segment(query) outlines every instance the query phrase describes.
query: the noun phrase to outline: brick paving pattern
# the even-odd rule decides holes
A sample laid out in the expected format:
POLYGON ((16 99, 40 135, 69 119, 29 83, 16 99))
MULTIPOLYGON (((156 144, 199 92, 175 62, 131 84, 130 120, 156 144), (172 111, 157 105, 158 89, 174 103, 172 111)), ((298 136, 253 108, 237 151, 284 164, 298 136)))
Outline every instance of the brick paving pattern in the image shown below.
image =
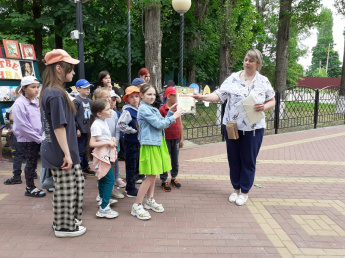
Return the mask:
MULTIPOLYGON (((229 203, 228 199, 231 189, 226 154, 225 143, 212 144, 183 149, 180 153, 180 169, 179 178, 182 185, 180 189, 173 188, 171 192, 163 192, 157 178, 155 199, 165 207, 165 212, 160 214, 151 211, 152 218, 148 221, 140 221, 129 214, 134 198, 121 199, 113 208, 121 214, 115 219, 100 219, 95 216, 97 209, 95 198, 97 194, 97 186, 96 177, 87 177, 84 198, 83 224, 88 228, 86 234, 80 237, 63 239, 56 238, 52 230, 52 218, 51 193, 42 199, 25 197, 24 192, 25 184, 6 186, 2 182, 11 176, 11 162, 0 163, 0 257, 267 257, 345 257, 345 125, 327 128, 277 135, 265 136, 258 160, 255 185, 250 192, 248 204, 242 207, 229 203)), ((120 161, 120 172, 124 176, 124 162, 120 161)))

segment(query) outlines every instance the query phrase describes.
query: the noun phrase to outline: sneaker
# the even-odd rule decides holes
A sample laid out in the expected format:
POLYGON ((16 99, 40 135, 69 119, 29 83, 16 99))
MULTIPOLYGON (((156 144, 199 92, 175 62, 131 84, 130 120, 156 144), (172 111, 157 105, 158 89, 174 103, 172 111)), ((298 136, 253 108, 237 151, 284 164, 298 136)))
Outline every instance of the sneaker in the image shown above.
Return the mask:
MULTIPOLYGON (((118 202, 118 201, 114 199, 110 199, 108 205, 112 205, 118 202)), ((102 202, 102 198, 101 200, 97 202, 97 206, 101 206, 102 202)))
POLYGON ((86 228, 82 226, 76 226, 76 229, 74 230, 60 230, 58 231, 54 230, 55 236, 60 238, 71 237, 76 237, 82 235, 86 232, 86 228))
POLYGON ((4 181, 4 184, 7 185, 22 184, 22 182, 21 177, 12 177, 4 181))
POLYGON ((171 185, 176 188, 180 188, 181 186, 181 184, 179 183, 177 178, 171 180, 171 185))
MULTIPOLYGON (((82 222, 82 220, 75 219, 75 225, 77 226, 81 226, 82 222)), ((55 230, 56 226, 53 222, 52 228, 54 229, 52 230, 55 230)))
POLYGON ((131 215, 136 216, 138 219, 143 220, 147 220, 151 218, 151 216, 148 211, 145 210, 142 205, 140 205, 136 203, 134 203, 131 210, 131 215))
POLYGON ((236 193, 232 193, 229 197, 229 202, 232 203, 236 202, 237 199, 239 195, 236 193))
POLYGON ((115 180, 115 183, 118 187, 123 188, 127 185, 126 184, 121 178, 119 178, 115 180))
POLYGON ((44 191, 35 187, 36 188, 30 188, 26 187, 25 196, 32 197, 43 197, 47 194, 44 191))
POLYGON ((127 197, 132 198, 138 197, 137 196, 138 190, 134 191, 136 192, 130 192, 130 193, 126 191, 125 192, 127 197))
POLYGON ((170 187, 168 182, 166 181, 164 182, 162 182, 161 186, 163 190, 163 191, 168 192, 172 191, 171 190, 171 187, 170 187))
POLYGON ((82 170, 85 174, 94 175, 97 173, 89 168, 88 169, 84 169, 82 170))
POLYGON ((124 195, 119 191, 115 189, 114 188, 111 194, 111 197, 119 199, 123 199, 124 197, 124 195))
POLYGON ((96 214, 97 218, 98 217, 104 218, 102 217, 109 218, 114 218, 118 217, 119 213, 111 209, 109 205, 108 205, 103 209, 102 210, 101 206, 96 214))
POLYGON ((248 199, 248 194, 246 197, 242 195, 238 195, 240 196, 236 199, 236 203, 238 206, 242 206, 245 205, 245 204, 248 199))
POLYGON ((146 177, 146 175, 137 175, 136 178, 136 184, 141 184, 146 177))
POLYGON ((157 202, 152 198, 150 199, 146 199, 146 203, 144 204, 144 208, 147 209, 152 209, 154 211, 159 213, 164 212, 164 208, 163 208, 162 204, 155 203, 157 202))

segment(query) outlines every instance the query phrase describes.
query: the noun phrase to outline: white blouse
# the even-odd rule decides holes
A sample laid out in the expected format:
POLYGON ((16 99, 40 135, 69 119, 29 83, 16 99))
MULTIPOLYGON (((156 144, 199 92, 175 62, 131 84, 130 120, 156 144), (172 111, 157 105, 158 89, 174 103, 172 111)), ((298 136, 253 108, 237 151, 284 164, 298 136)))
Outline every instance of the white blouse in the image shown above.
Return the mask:
POLYGON ((230 101, 227 102, 223 119, 222 123, 226 125, 229 120, 237 122, 237 126, 239 130, 248 131, 252 131, 257 129, 266 128, 265 117, 258 122, 252 125, 247 125, 242 116, 238 112, 235 106, 235 104, 247 97, 251 95, 255 98, 257 102, 263 103, 271 99, 276 95, 268 79, 264 76, 257 72, 249 86, 246 85, 245 82, 240 79, 240 75, 242 71, 234 73, 224 81, 220 88, 215 91, 223 104, 229 97, 230 101), (238 116, 236 120, 236 118, 237 114, 238 116))

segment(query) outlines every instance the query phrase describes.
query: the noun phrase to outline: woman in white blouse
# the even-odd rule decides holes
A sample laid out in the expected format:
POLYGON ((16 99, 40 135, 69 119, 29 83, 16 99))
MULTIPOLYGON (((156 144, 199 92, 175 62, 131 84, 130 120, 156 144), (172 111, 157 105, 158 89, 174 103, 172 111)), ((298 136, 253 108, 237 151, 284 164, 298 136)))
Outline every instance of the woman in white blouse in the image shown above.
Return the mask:
POLYGON ((249 124, 245 114, 239 113, 235 104, 242 100, 250 95, 254 98, 256 103, 254 106, 255 111, 264 113, 264 111, 271 109, 275 106, 275 93, 268 79, 259 73, 262 66, 262 55, 260 51, 256 49, 251 49, 246 53, 243 64, 243 70, 232 74, 223 83, 220 88, 208 95, 195 94, 194 99, 212 102, 228 100, 225 108, 225 112, 222 123, 225 134, 231 183, 234 189, 229 197, 229 201, 240 206, 244 205, 248 198, 248 193, 254 182, 256 163, 256 159, 260 149, 264 133, 264 128, 266 127, 265 118, 254 124, 249 124), (236 121, 239 135, 239 139, 235 140, 228 140, 225 126, 228 121, 236 121))

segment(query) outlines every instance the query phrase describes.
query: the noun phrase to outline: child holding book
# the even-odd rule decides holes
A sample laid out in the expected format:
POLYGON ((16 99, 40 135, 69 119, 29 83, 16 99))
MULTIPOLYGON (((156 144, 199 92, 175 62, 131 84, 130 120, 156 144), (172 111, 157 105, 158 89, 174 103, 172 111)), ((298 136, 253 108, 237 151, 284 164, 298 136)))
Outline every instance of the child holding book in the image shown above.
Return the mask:
POLYGON ((139 160, 140 144, 138 139, 137 116, 138 108, 140 100, 139 95, 140 91, 138 87, 134 86, 130 86, 126 88, 124 97, 123 98, 126 103, 122 109, 123 111, 119 119, 118 124, 121 131, 125 133, 124 139, 125 149, 125 155, 126 177, 127 184, 126 187, 126 193, 127 197, 136 197, 138 192, 137 188, 135 186, 136 181, 136 177, 139 173, 139 160))
POLYGON ((78 143, 79 154, 81 162, 80 163, 83 173, 95 175, 95 172, 91 170, 89 164, 87 154, 87 143, 89 131, 89 122, 91 111, 92 100, 88 98, 90 91, 90 87, 92 86, 88 81, 84 79, 77 80, 76 87, 79 93, 73 101, 76 109, 76 128, 78 143))
MULTIPOLYGON (((168 150, 170 156, 172 169, 171 170, 171 185, 176 188, 180 188, 181 184, 179 183, 177 178, 179 166, 179 160, 178 162, 179 153, 179 149, 183 147, 183 127, 181 118, 177 118, 175 123, 165 129, 165 138, 168 150)), ((176 93, 174 87, 167 87, 164 94, 164 98, 166 99, 166 102, 159 110, 162 116, 166 117, 168 113, 170 108, 176 103, 176 93)), ((168 176, 168 172, 164 172, 159 176, 162 182, 161 186, 164 191, 168 192, 172 191, 167 180, 168 176)))
POLYGON ((39 82, 35 76, 27 76, 22 78, 20 91, 22 95, 15 101, 12 108, 13 124, 13 133, 14 133, 27 161, 24 172, 25 172, 26 186, 25 196, 32 197, 45 197, 45 192, 35 187, 34 179, 40 150, 40 146, 42 139, 42 132, 41 117, 38 97, 39 89, 39 82))
POLYGON ((172 111, 176 108, 177 104, 172 105, 166 117, 164 119, 160 114, 158 109, 152 106, 156 97, 156 92, 154 87, 148 84, 144 84, 140 89, 140 93, 141 101, 138 112, 138 121, 140 130, 138 137, 141 145, 140 150, 140 159, 139 168, 140 174, 146 174, 147 177, 140 187, 137 196, 136 201, 132 207, 131 214, 141 220, 146 220, 151 218, 151 215, 144 208, 160 213, 164 211, 163 205, 158 203, 153 199, 154 193, 156 175, 171 170, 171 165, 169 155, 164 137, 164 129, 169 127, 172 124, 183 114, 183 110, 178 107, 174 114, 172 111), (142 203, 146 193, 146 201, 143 207, 142 203))

